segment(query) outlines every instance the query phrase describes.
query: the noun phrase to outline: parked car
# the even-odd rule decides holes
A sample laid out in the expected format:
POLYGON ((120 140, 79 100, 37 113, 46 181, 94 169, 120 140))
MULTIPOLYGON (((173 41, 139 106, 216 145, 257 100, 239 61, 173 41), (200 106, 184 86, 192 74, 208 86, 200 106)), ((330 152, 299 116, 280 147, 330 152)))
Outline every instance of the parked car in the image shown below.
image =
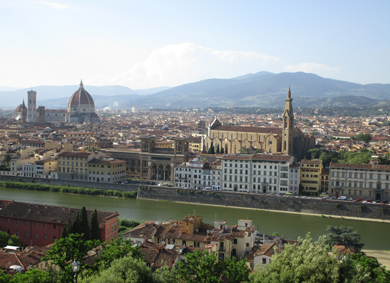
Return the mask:
POLYGON ((324 200, 327 200, 331 198, 328 196, 326 196, 321 198, 324 200))
POLYGON ((372 201, 372 204, 379 204, 375 201, 372 201))
POLYGON ((359 202, 363 200, 359 198, 354 201, 359 202))
POLYGON ((337 200, 337 197, 331 197, 332 200, 337 200))
POLYGON ((348 198, 345 200, 349 201, 353 201, 353 199, 352 198, 348 198))
POLYGON ((348 198, 345 196, 342 196, 338 197, 338 200, 345 200, 348 198))
POLYGON ((371 203, 373 201, 370 199, 364 200, 368 203, 371 203))

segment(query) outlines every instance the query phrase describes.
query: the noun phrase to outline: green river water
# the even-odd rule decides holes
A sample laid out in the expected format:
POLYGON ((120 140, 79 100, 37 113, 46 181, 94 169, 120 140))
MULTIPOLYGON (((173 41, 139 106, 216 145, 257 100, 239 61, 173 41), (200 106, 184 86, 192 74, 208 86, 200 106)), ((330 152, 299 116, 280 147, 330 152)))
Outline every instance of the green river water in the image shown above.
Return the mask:
POLYGON ((186 215, 195 213, 203 217, 204 222, 211 224, 216 217, 219 220, 226 220, 229 225, 236 225, 238 219, 251 219, 258 228, 261 233, 270 234, 277 232, 284 234, 287 239, 295 240, 299 236, 304 237, 309 231, 315 240, 321 235, 326 234, 326 229, 327 225, 338 226, 340 225, 351 226, 361 234, 363 244, 365 243, 364 249, 390 250, 390 224, 386 223, 340 219, 340 217, 324 218, 317 216, 313 216, 246 209, 210 206, 138 199, 121 199, 93 196, 75 195, 51 192, 34 191, 4 188, 0 188, 0 199, 60 206, 80 208, 85 205, 87 209, 95 209, 106 211, 117 211, 122 218, 133 218, 136 220, 154 220, 167 221, 170 216, 174 219, 180 220, 186 215))

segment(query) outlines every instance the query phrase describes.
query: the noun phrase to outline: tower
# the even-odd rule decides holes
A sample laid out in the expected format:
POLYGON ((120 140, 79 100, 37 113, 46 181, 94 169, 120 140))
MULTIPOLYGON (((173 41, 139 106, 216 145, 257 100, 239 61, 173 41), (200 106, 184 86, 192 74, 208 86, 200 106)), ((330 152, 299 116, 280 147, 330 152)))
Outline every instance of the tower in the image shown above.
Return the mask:
POLYGON ((19 121, 20 124, 25 124, 27 121, 27 109, 24 102, 24 98, 23 101, 23 103, 21 109, 21 117, 19 121))
POLYGON ((32 90, 30 91, 28 91, 28 104, 27 121, 30 122, 36 122, 37 120, 37 115, 36 100, 36 96, 37 92, 32 90))
POLYGON ((291 96, 290 85, 289 87, 286 100, 285 108, 283 114, 283 119, 282 140, 282 153, 292 155, 294 154, 293 149, 293 141, 294 121, 294 117, 292 104, 292 100, 291 96))

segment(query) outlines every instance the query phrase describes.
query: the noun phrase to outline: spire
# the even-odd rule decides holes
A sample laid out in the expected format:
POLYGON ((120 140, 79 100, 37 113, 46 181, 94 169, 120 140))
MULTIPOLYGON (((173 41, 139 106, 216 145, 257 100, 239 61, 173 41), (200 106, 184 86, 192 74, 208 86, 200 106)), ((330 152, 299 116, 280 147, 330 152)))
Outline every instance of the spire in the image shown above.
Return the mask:
POLYGON ((287 93, 287 98, 291 98, 291 95, 290 86, 289 84, 288 95, 287 93))
POLYGON ((83 89, 83 83, 81 79, 80 85, 80 89, 83 89))
POLYGON ((23 104, 21 104, 25 107, 24 97, 23 99, 23 104))

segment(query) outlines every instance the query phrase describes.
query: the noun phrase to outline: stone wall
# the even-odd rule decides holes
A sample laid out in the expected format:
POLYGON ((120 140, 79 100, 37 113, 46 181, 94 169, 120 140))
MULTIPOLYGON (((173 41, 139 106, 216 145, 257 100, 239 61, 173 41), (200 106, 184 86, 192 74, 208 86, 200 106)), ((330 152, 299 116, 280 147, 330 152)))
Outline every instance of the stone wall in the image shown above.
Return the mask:
POLYGON ((138 192, 138 198, 151 199, 161 199, 175 201, 228 206, 273 210, 296 212, 305 213, 354 217, 365 218, 383 219, 390 220, 390 206, 386 205, 364 204, 352 202, 336 201, 324 201, 320 199, 312 199, 292 198, 262 195, 256 195, 241 193, 214 192, 195 190, 189 190, 169 188, 140 188, 138 192))
MULTIPOLYGON (((108 190, 129 191, 138 191, 138 185, 134 184, 120 184, 98 183, 90 182, 76 181, 68 180, 48 179, 34 178, 34 183, 53 185, 60 186, 82 187, 87 188, 91 188, 108 190)), ((2 176, 2 181, 27 182, 31 182, 32 178, 30 177, 26 177, 2 176)))

